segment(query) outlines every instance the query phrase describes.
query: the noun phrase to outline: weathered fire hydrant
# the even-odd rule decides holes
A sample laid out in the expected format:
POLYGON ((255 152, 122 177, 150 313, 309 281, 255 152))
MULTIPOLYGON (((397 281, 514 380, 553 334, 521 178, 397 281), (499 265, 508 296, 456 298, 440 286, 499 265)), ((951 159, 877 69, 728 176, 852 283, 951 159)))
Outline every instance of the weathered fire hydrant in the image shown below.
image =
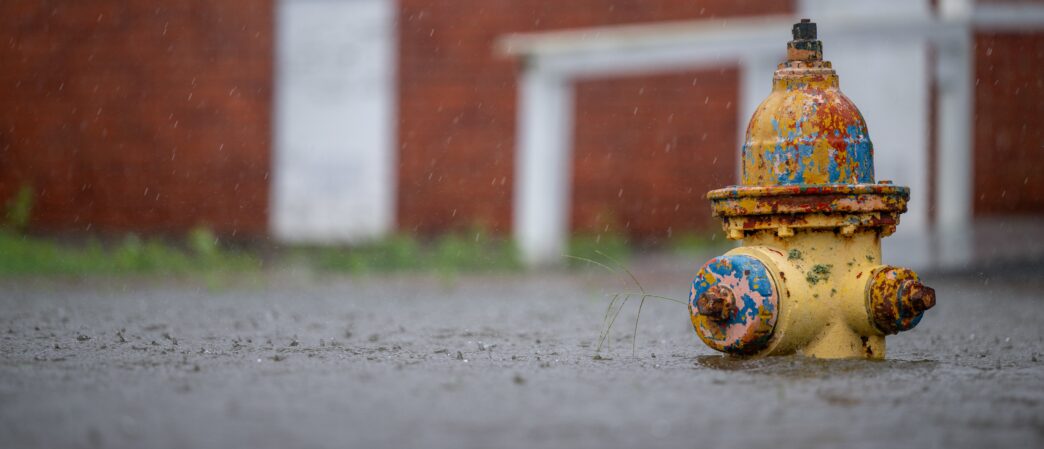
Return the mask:
POLYGON ((880 238, 893 234, 909 197, 909 189, 886 181, 874 182, 873 149, 865 122, 857 107, 839 90, 838 78, 830 62, 822 60, 822 43, 816 38, 816 24, 804 19, 793 27, 794 40, 788 43, 787 60, 774 72, 772 93, 761 103, 749 123, 743 147, 741 184, 708 192, 715 216, 721 217, 728 239, 743 240, 743 245, 707 262, 694 277, 688 308, 697 334, 708 346, 731 355, 770 355, 796 353, 820 358, 885 357, 885 336, 914 328, 935 301, 935 290, 923 285, 914 271, 881 263, 880 238))

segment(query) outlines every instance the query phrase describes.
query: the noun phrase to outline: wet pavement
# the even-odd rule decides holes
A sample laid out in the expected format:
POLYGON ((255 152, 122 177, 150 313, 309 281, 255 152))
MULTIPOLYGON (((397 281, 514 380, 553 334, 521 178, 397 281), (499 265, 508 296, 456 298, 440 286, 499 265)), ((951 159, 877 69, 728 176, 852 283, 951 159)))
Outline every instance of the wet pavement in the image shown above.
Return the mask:
MULTIPOLYGON (((822 361, 793 357, 745 360, 721 358, 697 341, 683 305, 650 299, 643 309, 632 356, 636 298, 627 302, 601 352, 596 351, 610 295, 633 290, 623 277, 583 271, 523 275, 322 277, 282 272, 263 280, 233 281, 217 288, 193 281, 147 280, 0 280, 0 438, 3 447, 317 447, 435 448, 538 447, 1042 447, 1044 437, 1044 281, 1033 276, 1003 281, 980 276, 926 277, 938 290, 939 304, 914 331, 888 339, 888 361, 822 361)), ((651 264, 635 273, 649 292, 681 298, 688 292, 689 273, 651 264)))

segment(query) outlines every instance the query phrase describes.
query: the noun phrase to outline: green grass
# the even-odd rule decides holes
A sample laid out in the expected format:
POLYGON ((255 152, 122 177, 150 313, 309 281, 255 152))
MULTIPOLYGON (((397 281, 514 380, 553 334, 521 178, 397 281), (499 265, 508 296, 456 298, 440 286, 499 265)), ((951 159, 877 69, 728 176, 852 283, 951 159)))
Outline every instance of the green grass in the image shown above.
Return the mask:
POLYGON ((401 271, 425 271, 449 274, 460 272, 500 272, 517 270, 521 268, 517 250, 509 240, 490 237, 482 231, 448 234, 430 241, 422 241, 412 236, 400 235, 349 247, 324 247, 300 248, 295 251, 298 259, 303 259, 305 263, 325 272, 374 273, 401 271))
MULTIPOLYGON (((204 228, 194 229, 180 241, 141 238, 130 234, 115 242, 102 243, 92 238, 73 243, 62 243, 28 233, 34 197, 32 186, 24 186, 4 203, 5 212, 0 223, 0 276, 97 275, 184 275, 203 274, 211 281, 217 281, 221 274, 256 272, 262 267, 262 260, 257 250, 236 251, 220 244, 215 234, 204 228)), ((398 235, 353 246, 281 247, 274 252, 275 266, 288 263, 305 266, 320 272, 359 274, 401 272, 432 272, 448 275, 464 272, 508 272, 523 269, 517 248, 511 240, 492 235, 480 225, 467 231, 452 233, 426 241, 407 235, 398 235)), ((572 238, 563 260, 567 265, 575 267, 590 265, 586 260, 607 260, 622 266, 632 253, 632 246, 625 236, 603 233, 595 235, 582 235, 572 238)), ((675 236, 670 243, 676 251, 695 252, 723 244, 704 235, 675 236)))
MULTIPOLYGON (((258 272, 263 264, 258 249, 235 250, 221 244, 215 234, 204 228, 195 229, 179 241, 127 235, 120 240, 103 243, 93 238, 68 243, 24 233, 9 224, 0 228, 0 276, 97 275, 215 275, 258 272)), ((517 248, 510 239, 493 236, 480 230, 448 234, 427 241, 403 234, 351 246, 302 246, 280 247, 266 253, 267 265, 277 267, 290 265, 303 266, 321 273, 363 274, 405 272, 429 272, 441 274, 514 272, 523 268, 517 248)), ((611 261, 615 265, 625 265, 635 248, 621 235, 578 235, 571 240, 563 261, 569 267, 587 267, 591 265, 587 260, 611 261)), ((714 240, 701 236, 683 237, 672 239, 667 248, 681 254, 705 252, 729 244, 722 239, 714 240)))
POLYGON ((93 239, 78 245, 65 245, 46 239, 29 236, 7 229, 0 229, 0 276, 35 275, 76 275, 169 274, 217 273, 249 271, 259 267, 261 261, 253 255, 220 248, 214 234, 204 229, 193 230, 182 246, 155 239, 144 240, 130 234, 117 244, 105 245, 93 239))

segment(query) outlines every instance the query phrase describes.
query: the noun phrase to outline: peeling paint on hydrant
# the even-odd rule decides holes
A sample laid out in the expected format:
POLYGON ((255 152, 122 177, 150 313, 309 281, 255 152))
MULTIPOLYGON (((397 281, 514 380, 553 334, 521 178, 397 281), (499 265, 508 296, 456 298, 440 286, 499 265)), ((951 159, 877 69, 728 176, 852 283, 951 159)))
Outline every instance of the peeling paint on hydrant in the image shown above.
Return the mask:
POLYGON ((772 93, 758 107, 748 126, 742 152, 742 184, 708 192, 715 215, 721 218, 728 238, 743 241, 743 245, 706 263, 694 278, 688 309, 697 335, 712 348, 733 355, 769 355, 795 353, 824 358, 864 357, 884 358, 886 335, 912 329, 935 302, 935 290, 923 285, 913 270, 881 264, 880 238, 893 234, 909 198, 909 188, 874 179, 873 148, 865 121, 856 106, 840 91, 838 77, 829 62, 822 59, 822 43, 816 39, 816 24, 805 19, 793 27, 794 40, 788 43, 788 58, 774 73, 772 93))

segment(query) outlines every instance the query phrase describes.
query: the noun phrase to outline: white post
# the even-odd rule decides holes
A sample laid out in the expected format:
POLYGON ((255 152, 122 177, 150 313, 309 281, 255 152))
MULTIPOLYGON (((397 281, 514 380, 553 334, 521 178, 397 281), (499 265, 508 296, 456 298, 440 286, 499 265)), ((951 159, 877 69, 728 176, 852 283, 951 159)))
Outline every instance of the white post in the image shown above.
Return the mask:
POLYGON ((971 31, 969 17, 971 10, 966 0, 944 1, 940 8, 945 20, 965 24, 944 39, 938 40, 935 72, 937 76, 938 93, 936 101, 937 120, 936 195, 936 209, 937 266, 944 268, 959 267, 969 262, 971 257, 971 234, 973 194, 972 141, 973 77, 971 31))
POLYGON ((573 109, 573 94, 568 82, 564 77, 536 67, 531 58, 521 74, 520 83, 514 190, 514 234, 524 263, 530 266, 551 264, 560 260, 565 251, 568 235, 571 168, 571 144, 573 109))

